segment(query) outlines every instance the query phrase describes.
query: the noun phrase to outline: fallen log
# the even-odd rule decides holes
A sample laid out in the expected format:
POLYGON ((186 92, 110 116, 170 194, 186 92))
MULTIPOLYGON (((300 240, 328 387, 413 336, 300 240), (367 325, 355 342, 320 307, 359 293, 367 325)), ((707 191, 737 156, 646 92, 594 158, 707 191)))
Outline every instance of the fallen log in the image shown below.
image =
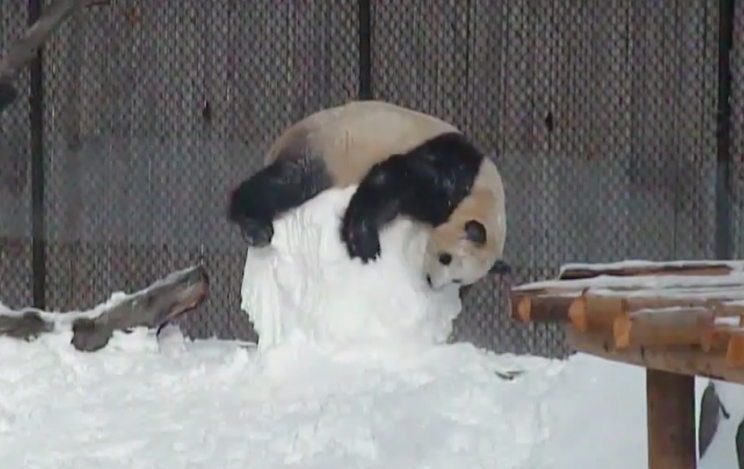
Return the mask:
POLYGON ((79 8, 109 3, 104 0, 57 0, 44 9, 37 21, 27 29, 26 33, 12 45, 0 64, 0 113, 16 99, 18 94, 13 86, 13 82, 24 66, 35 58, 39 49, 60 25, 79 8))
POLYGON ((73 313, 52 313, 30 309, 23 310, 17 313, 0 315, 0 335, 31 341, 42 334, 51 332, 60 327, 71 327, 73 333, 71 343, 77 350, 92 352, 105 348, 115 331, 127 332, 136 327, 158 329, 200 305, 208 297, 209 281, 206 269, 202 266, 195 266, 183 270, 174 272, 150 285, 146 288, 128 296, 104 310, 99 312, 73 313))
POLYGON ((38 312, 31 310, 24 310, 19 316, 11 315, 0 315, 0 335, 19 339, 30 340, 43 333, 50 332, 54 329, 54 324, 43 319, 38 312))

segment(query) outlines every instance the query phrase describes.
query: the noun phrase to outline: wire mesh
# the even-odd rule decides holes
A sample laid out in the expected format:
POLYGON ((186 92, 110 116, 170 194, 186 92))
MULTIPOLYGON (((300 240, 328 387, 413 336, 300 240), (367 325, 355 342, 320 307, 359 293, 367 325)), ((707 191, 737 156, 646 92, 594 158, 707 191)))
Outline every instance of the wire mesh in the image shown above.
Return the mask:
MULTIPOLYGON (((31 222, 30 136, 29 115, 29 82, 27 73, 22 73, 14 84, 19 95, 15 102, 0 114, 0 301, 10 307, 22 307, 33 303, 32 286, 31 222)), ((0 18, 0 44, 10 44, 25 32, 27 21, 26 2, 11 2, 3 6, 0 18)))
MULTIPOLYGON (((718 11, 716 2, 693 0, 673 2, 611 0, 593 3, 559 0, 461 0, 372 0, 372 81, 374 97, 437 115, 458 125, 497 163, 506 183, 508 218, 506 256, 519 283, 555 276, 561 263, 641 259, 712 258, 715 226, 715 108, 717 88, 718 11)), ((251 2, 249 8, 235 0, 157 2, 146 0, 111 0, 72 18, 49 41, 45 58, 46 122, 47 309, 68 310, 86 308, 105 300, 112 291, 138 289, 172 270, 203 261, 212 276, 210 301, 184 325, 189 336, 256 339, 245 314, 239 311, 245 246, 223 217, 230 188, 260 167, 263 152, 284 127, 308 113, 355 98, 358 87, 358 4, 349 1, 251 2)), ((0 118, 1 150, 16 156, 0 160, 0 196, 3 301, 20 305, 30 303, 30 280, 27 94, 0 118)), ((508 317, 506 283, 490 278, 468 291, 453 337, 495 350, 556 356, 567 352, 562 336, 554 327, 518 325, 508 317)), ((22 32, 26 13, 15 3, 3 16, 0 37, 7 44, 22 32)), ((735 56, 735 103, 740 102, 740 68, 735 56)), ((737 221, 742 200, 735 197, 737 221)))
POLYGON ((239 309, 245 247, 233 227, 228 226, 224 216, 229 189, 261 166, 262 154, 284 126, 315 109, 350 99, 357 90, 355 7, 347 2, 252 2, 249 9, 234 0, 165 2, 124 0, 89 9, 60 28, 48 46, 46 84, 48 95, 46 112, 48 151, 47 210, 50 243, 47 268, 48 308, 63 310, 86 308, 100 302, 113 291, 133 291, 170 272, 203 261, 210 272, 210 300, 184 323, 187 334, 196 337, 255 339, 248 317, 239 309))
MULTIPOLYGON (((424 0, 405 1, 377 0, 374 4, 374 96, 427 111, 455 122, 493 158, 505 178, 508 210, 507 258, 514 268, 517 283, 554 276, 563 262, 606 262, 632 258, 659 259, 713 257, 715 149, 714 116, 706 110, 716 101, 716 6, 709 1, 647 2, 610 1, 596 4, 550 0, 521 0, 512 2, 424 0)), ((464 298, 465 309, 456 324, 455 340, 467 340, 499 351, 559 355, 566 351, 562 335, 556 327, 515 325, 508 316, 504 287, 497 278, 472 288, 464 298)))
POLYGON ((730 184, 732 195, 733 254, 734 258, 744 258, 744 136, 740 130, 744 127, 744 49, 744 30, 741 26, 744 19, 744 11, 738 7, 735 11, 734 32, 734 46, 732 52, 731 68, 732 74, 732 121, 731 125, 732 167, 730 184))

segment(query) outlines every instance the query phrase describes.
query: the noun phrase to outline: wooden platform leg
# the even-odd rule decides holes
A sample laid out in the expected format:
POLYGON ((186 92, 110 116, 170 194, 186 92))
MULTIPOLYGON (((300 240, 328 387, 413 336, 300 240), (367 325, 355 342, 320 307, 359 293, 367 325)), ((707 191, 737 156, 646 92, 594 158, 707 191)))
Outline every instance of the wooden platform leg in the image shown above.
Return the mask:
POLYGON ((649 469, 696 469, 695 423, 695 377, 662 371, 647 369, 646 376, 648 443, 648 453, 649 469))

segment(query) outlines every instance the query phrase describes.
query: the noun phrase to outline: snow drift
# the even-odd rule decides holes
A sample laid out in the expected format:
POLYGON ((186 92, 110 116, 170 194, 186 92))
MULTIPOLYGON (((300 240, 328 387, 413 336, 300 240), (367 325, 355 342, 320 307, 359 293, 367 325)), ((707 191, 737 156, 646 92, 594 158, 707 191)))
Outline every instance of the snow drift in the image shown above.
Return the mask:
MULTIPOLYGON (((108 347, 96 353, 79 353, 71 346, 69 329, 44 335, 32 344, 0 336, 0 452, 8 468, 69 469, 152 469, 271 468, 366 469, 428 467, 434 469, 477 468, 542 469, 646 467, 644 369, 577 354, 566 361, 492 354, 466 344, 430 345, 445 339, 460 308, 457 290, 433 295, 421 283, 419 265, 426 231, 402 220, 383 233, 381 261, 366 266, 348 259, 337 235, 339 218, 353 190, 327 192, 277 223, 274 247, 248 252, 243 301, 271 353, 257 353, 253 347, 219 340, 185 341, 174 326, 160 341, 143 330, 120 336, 108 347), (400 346, 411 341, 424 345, 409 351, 400 346), (365 348, 363 342, 386 346, 365 348)), ((735 467, 734 434, 744 408, 727 403, 733 417, 722 426, 699 468, 735 467)))

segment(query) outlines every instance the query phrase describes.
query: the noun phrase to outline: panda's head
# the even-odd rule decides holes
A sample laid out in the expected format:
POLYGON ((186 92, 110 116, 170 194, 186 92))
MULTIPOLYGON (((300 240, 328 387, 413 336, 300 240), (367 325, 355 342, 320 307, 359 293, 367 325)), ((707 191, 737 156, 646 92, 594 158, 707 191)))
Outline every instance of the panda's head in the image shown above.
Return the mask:
POLYGON ((423 267, 425 278, 430 287, 437 290, 452 284, 464 286, 473 284, 490 273, 510 274, 510 266, 501 259, 502 244, 488 234, 488 224, 479 219, 472 219, 462 220, 452 219, 436 228, 429 238, 426 248, 423 267))

